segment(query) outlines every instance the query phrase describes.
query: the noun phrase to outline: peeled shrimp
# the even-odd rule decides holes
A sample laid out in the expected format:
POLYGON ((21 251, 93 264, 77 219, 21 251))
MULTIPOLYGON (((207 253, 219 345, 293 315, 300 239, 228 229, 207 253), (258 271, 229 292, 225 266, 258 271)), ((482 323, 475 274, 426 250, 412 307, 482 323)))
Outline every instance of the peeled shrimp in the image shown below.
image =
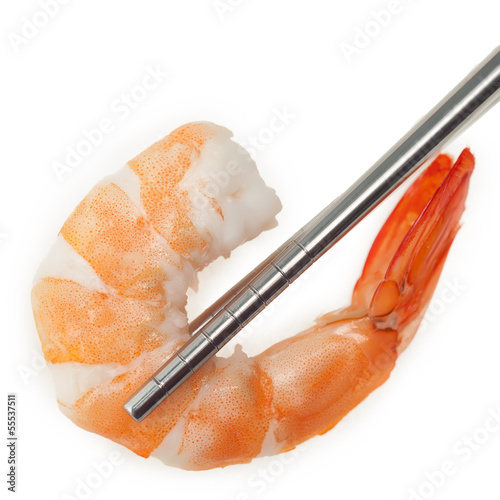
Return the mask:
POLYGON ((142 457, 153 456, 170 465, 194 471, 248 462, 255 457, 284 452, 315 436, 326 432, 388 378, 397 358, 412 339, 434 291, 451 244, 457 232, 474 164, 473 156, 466 148, 453 166, 450 156, 440 155, 409 188, 378 234, 354 291, 351 306, 320 317, 312 328, 278 343, 251 359, 239 347, 230 358, 213 358, 139 424, 122 409, 128 398, 189 338, 185 310, 187 287, 193 283, 195 272, 220 255, 227 256, 238 244, 273 226, 280 204, 274 192, 265 186, 248 154, 231 141, 227 130, 206 122, 185 125, 137 156, 117 173, 96 185, 65 222, 55 246, 40 268, 32 293, 33 310, 45 357, 52 370, 60 409, 79 426, 124 445, 142 457))

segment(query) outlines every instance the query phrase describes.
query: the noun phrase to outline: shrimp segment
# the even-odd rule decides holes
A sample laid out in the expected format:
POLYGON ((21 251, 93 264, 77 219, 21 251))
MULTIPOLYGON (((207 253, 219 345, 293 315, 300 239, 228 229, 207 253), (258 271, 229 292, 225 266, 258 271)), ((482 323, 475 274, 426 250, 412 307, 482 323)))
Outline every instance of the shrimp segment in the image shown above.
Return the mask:
POLYGON ((141 182, 141 197, 147 214, 152 225, 165 239, 176 252, 187 258, 199 249, 204 249, 206 244, 199 234, 189 217, 189 211, 188 194, 179 185, 185 174, 195 160, 199 158, 202 146, 214 135, 214 129, 207 124, 187 124, 173 132, 168 136, 155 144, 129 162, 130 167, 138 176, 141 182))
POLYGON ((152 229, 143 216, 128 197, 125 192, 113 183, 102 186, 96 186, 84 199, 64 224, 60 234, 93 268, 107 285, 119 295, 161 302, 165 300, 162 283, 166 278, 163 266, 165 262, 174 263, 163 241, 152 229))
POLYGON ((159 348, 165 341, 167 336, 158 329, 164 318, 163 309, 143 301, 93 291, 73 281, 46 278, 34 287, 32 297, 34 310, 46 360, 53 363, 72 362, 81 362, 94 364, 109 363, 127 364, 141 354, 159 348))
POLYGON ((454 165, 448 156, 440 155, 407 191, 376 237, 349 307, 323 315, 312 328, 280 342, 251 359, 238 347, 230 358, 213 357, 142 422, 135 422, 123 409, 124 402, 189 338, 184 310, 186 291, 195 271, 219 255, 226 255, 239 243, 270 227, 280 206, 273 192, 264 185, 248 155, 235 147, 227 130, 202 122, 181 127, 130 162, 125 170, 94 188, 65 223, 60 237, 69 244, 60 265, 68 271, 40 276, 32 295, 34 314, 46 358, 63 390, 58 391, 59 406, 78 426, 122 444, 143 457, 154 456, 167 464, 195 471, 248 462, 255 457, 288 451, 311 437, 325 433, 389 377, 399 354, 410 342, 430 300, 458 227, 475 159, 466 149, 454 165), (88 262, 89 279, 81 279, 82 257, 88 262), (214 179, 226 179, 214 188, 214 179))
POLYGON ((272 381, 273 393, 272 401, 275 424, 274 436, 280 451, 287 451, 315 435, 325 433, 330 429, 368 394, 385 381, 393 367, 396 357, 394 350, 396 335, 394 331, 375 331, 370 320, 366 317, 354 320, 340 318, 278 343, 256 357, 257 364, 272 381))

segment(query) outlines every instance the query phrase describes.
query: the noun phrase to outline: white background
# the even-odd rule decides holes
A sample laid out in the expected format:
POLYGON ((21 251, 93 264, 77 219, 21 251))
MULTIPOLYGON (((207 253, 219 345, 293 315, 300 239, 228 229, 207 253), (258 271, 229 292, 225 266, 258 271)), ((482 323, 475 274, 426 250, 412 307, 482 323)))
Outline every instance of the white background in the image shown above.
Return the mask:
MULTIPOLYGON (((461 230, 453 246, 425 326, 399 361, 389 381, 327 434, 305 443, 292 455, 254 460, 251 464, 195 473, 170 468, 153 459, 145 460, 111 442, 77 428, 58 411, 51 379, 39 359, 41 350, 32 317, 29 296, 32 277, 70 211, 99 179, 110 173, 160 137, 189 120, 209 120, 229 127, 241 143, 263 132, 278 109, 295 116, 255 154, 263 178, 278 191, 284 206, 277 228, 234 252, 230 261, 218 261, 202 274, 198 294, 190 293, 189 316, 197 314, 360 175, 498 44, 500 8, 491 0, 455 1, 403 0, 384 28, 373 24, 376 13, 394 6, 385 0, 342 1, 222 0, 217 10, 212 0, 69 1, 43 26, 22 41, 23 27, 41 11, 35 0, 3 3, 0 19, 2 68, 1 91, 2 160, 0 190, 2 360, 4 399, 8 390, 18 393, 18 498, 83 498, 78 483, 95 480, 87 498, 176 498, 215 500, 290 498, 395 499, 436 498, 442 499, 499 498, 500 433, 481 431, 491 411, 499 412, 498 235, 500 168, 500 107, 491 112, 445 149, 455 156, 468 145, 478 158, 461 230), (59 180, 52 166, 106 117, 114 127, 73 171, 59 180), (140 84, 148 69, 158 67, 170 74, 130 112, 117 112, 116 101, 140 84), (367 45, 347 59, 341 48, 370 24, 367 45), (112 452, 120 453, 120 462, 106 478, 96 478, 93 464, 109 460, 112 452), (454 474, 441 480, 439 488, 426 483, 445 461, 454 463, 454 474), (462 441, 469 435, 487 442, 478 446, 462 441)), ((400 192, 365 220, 239 340, 251 354, 309 325, 317 315, 346 304, 373 238, 400 192)), ((0 459, 5 465, 7 449, 3 445, 0 459)))

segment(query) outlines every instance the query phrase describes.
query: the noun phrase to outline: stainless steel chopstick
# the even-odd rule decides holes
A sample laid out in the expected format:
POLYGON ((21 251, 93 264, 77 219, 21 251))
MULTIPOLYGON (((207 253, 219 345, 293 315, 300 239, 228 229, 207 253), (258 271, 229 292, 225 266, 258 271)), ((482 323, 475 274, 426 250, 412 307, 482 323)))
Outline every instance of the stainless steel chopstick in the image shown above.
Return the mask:
POLYGON ((142 420, 193 373, 215 354, 290 284, 374 208, 392 192, 447 141, 461 132, 500 99, 500 47, 498 47, 367 172, 343 194, 330 204, 191 324, 190 329, 194 336, 126 402, 124 408, 137 422, 142 420))

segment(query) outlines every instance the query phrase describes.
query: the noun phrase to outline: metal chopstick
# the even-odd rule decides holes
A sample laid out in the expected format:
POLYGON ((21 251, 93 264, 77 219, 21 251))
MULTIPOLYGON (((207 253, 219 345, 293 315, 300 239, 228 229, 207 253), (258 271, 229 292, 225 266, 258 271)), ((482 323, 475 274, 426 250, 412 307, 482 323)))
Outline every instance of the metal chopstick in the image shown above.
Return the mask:
POLYGON ((494 105, 500 99, 500 47, 498 47, 368 171, 343 194, 329 205, 208 309, 189 326, 193 336, 123 406, 135 421, 141 421, 189 377, 217 352, 291 283, 414 172, 446 142, 461 132, 494 105))

